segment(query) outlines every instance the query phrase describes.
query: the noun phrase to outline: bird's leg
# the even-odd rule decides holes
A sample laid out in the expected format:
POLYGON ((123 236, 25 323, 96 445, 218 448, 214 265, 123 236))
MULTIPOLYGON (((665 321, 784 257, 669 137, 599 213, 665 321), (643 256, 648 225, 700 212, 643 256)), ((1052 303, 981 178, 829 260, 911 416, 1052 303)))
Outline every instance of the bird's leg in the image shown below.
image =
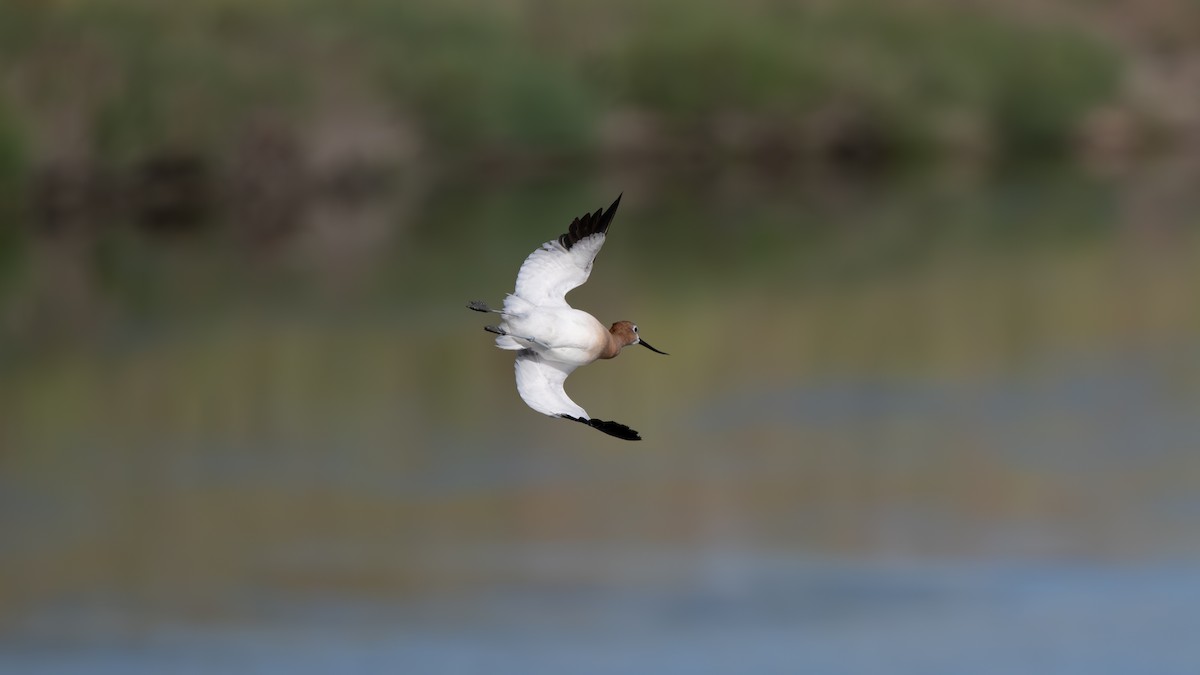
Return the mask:
POLYGON ((489 312, 503 314, 501 310, 492 309, 483 301, 474 300, 467 303, 467 308, 480 312, 489 312))
POLYGON ((515 339, 531 343, 543 349, 550 349, 550 346, 543 342, 532 337, 520 336, 511 334, 498 326, 489 325, 484 327, 484 330, 498 335, 511 337, 515 339))

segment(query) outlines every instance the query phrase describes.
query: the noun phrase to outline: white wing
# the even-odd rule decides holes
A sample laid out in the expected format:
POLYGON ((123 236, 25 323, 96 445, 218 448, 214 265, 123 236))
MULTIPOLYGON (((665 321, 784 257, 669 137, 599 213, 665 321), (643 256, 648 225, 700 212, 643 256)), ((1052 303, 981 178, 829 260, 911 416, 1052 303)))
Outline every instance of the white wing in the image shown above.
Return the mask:
POLYGON ((575 219, 571 224, 568 231, 555 240, 547 242, 527 257, 520 269, 517 277, 514 295, 538 306, 567 306, 565 294, 587 281, 595 258, 605 241, 607 229, 612 220, 621 198, 619 196, 607 210, 598 210, 575 219))
POLYGON ((515 361, 516 381, 519 394, 529 407, 545 415, 554 416, 568 415, 576 418, 591 419, 586 411, 576 404, 567 396, 563 387, 565 380, 576 366, 547 361, 531 350, 525 350, 519 353, 515 361))

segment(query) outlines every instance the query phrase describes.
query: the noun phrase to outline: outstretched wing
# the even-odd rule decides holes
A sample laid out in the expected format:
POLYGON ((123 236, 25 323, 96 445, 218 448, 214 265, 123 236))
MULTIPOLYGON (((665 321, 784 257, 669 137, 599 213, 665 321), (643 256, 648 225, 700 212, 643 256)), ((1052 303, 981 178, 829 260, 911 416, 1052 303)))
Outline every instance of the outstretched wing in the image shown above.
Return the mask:
POLYGON ((543 306, 566 306, 565 295, 571 290, 583 284, 589 277, 594 259, 604 243, 607 231, 621 200, 620 194, 607 210, 599 210, 574 219, 567 232, 544 244, 526 258, 518 273, 514 294, 536 305, 543 306))
POLYGON ((527 349, 518 354, 515 365, 517 390, 519 394, 529 407, 543 414, 553 416, 589 417, 586 411, 572 401, 566 394, 563 385, 568 375, 574 370, 575 366, 545 360, 534 351, 527 349))
POLYGON ((586 424, 605 433, 624 440, 637 441, 642 440, 638 432, 625 425, 612 421, 608 421, 596 419, 588 419, 564 415, 561 417, 586 424))
POLYGON ((641 440, 639 433, 620 423, 590 418, 586 412, 566 395, 563 385, 568 375, 574 370, 574 366, 545 360, 532 350, 526 349, 518 354, 515 365, 517 388, 522 399, 533 409, 546 415, 568 419, 586 424, 607 434, 626 440, 641 440))

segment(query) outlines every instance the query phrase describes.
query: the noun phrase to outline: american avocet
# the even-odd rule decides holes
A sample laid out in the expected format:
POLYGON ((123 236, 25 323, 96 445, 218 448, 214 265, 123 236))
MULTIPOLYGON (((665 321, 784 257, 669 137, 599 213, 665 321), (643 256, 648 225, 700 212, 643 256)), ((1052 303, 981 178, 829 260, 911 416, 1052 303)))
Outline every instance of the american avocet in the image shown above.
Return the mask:
POLYGON ((528 406, 541 413, 584 423, 608 434, 627 440, 642 440, 637 432, 622 424, 593 418, 565 394, 564 381, 574 369, 600 359, 615 358, 626 345, 639 344, 657 353, 666 354, 640 339, 637 324, 620 320, 607 329, 590 314, 570 307, 565 300, 566 293, 588 281, 595 257, 602 246, 620 200, 619 196, 607 210, 599 210, 574 219, 567 232, 544 244, 527 257, 519 270, 514 291, 505 298, 503 310, 494 310, 481 301, 472 301, 467 306, 474 311, 499 313, 502 318, 500 326, 486 326, 485 330, 497 334, 496 345, 501 349, 518 350, 515 367, 518 392, 528 406))

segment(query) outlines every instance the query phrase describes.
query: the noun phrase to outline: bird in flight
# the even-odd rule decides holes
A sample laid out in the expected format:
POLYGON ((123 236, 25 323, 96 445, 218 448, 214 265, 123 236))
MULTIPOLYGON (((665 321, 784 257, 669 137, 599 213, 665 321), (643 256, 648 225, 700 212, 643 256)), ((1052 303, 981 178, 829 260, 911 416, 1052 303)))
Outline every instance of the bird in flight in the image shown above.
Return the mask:
POLYGON ((545 243, 526 258, 518 273, 514 292, 506 296, 502 310, 493 309, 481 301, 471 301, 467 306, 474 311, 500 313, 501 320, 498 326, 485 326, 485 330, 497 335, 495 342, 500 349, 517 351, 515 366, 517 391, 529 407, 546 415, 577 421, 624 440, 642 440, 638 432, 621 423, 593 418, 565 394, 564 382, 574 369, 601 359, 615 358, 625 346, 639 344, 659 354, 666 354, 641 339, 637 325, 629 321, 618 321, 607 328, 591 315, 568 305, 564 295, 588 280, 595 258, 601 248, 620 201, 619 195, 607 210, 600 209, 574 219, 567 232, 545 243))

